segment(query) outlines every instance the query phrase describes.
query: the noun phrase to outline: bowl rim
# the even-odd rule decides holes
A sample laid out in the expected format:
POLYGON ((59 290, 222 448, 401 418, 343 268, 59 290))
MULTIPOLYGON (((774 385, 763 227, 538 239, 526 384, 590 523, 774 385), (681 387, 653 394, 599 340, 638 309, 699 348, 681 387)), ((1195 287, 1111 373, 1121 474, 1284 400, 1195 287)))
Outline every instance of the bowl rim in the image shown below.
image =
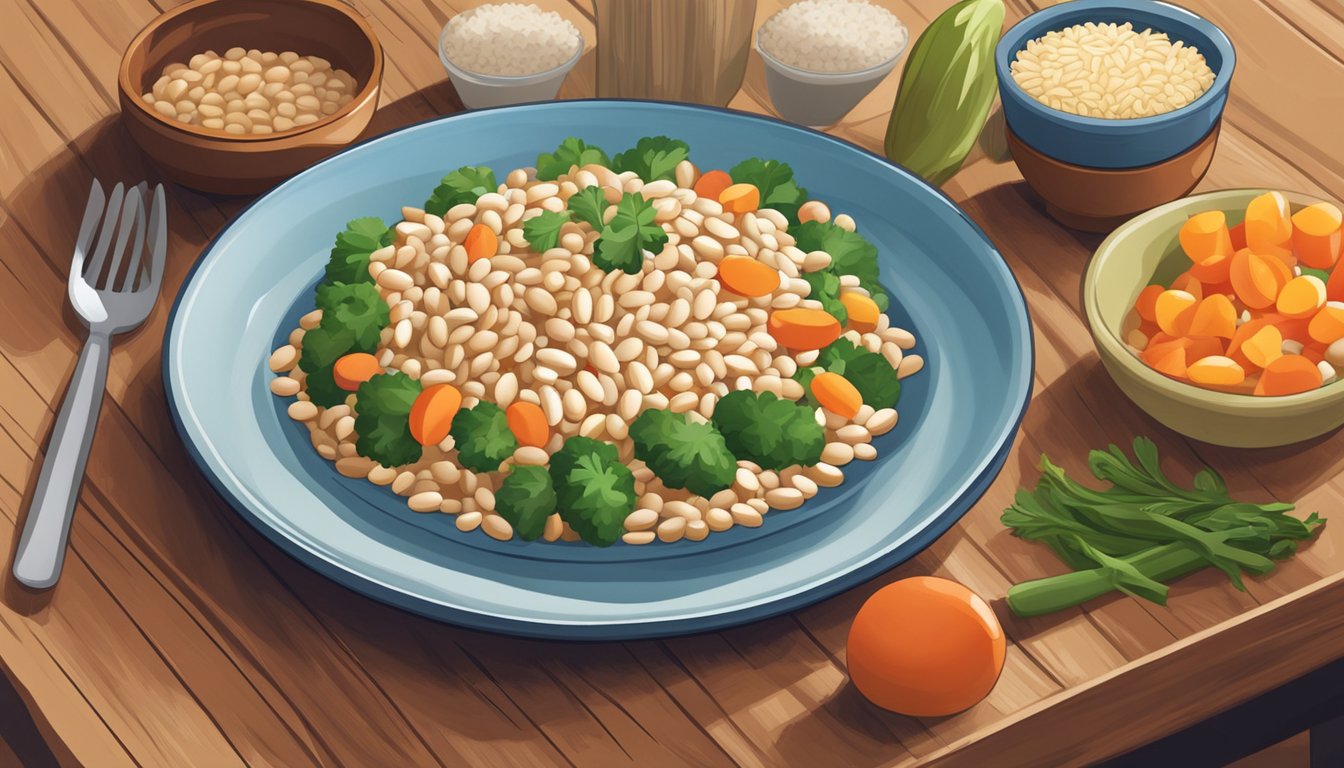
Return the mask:
POLYGON ((768 51, 762 42, 761 35, 765 25, 758 28, 753 36, 753 47, 765 63, 792 77, 796 80, 842 84, 861 81, 878 75, 886 77, 910 46, 910 37, 908 28, 898 18, 897 22, 905 33, 905 38, 893 56, 875 65, 859 70, 837 71, 819 71, 806 69, 785 63, 768 51))
POLYGON ((451 20, 441 29, 436 42, 436 50, 441 63, 450 75, 461 77, 480 85, 491 86, 513 87, 537 83, 561 74, 566 74, 575 66, 587 49, 587 42, 582 32, 575 26, 575 36, 578 42, 577 48, 571 56, 559 65, 540 72, 522 75, 494 75, 467 69, 452 61, 445 47, 445 40, 451 20))
POLYGON ((995 62, 1001 90, 1010 90, 1017 101, 1039 116, 1074 127, 1094 128, 1113 127, 1128 131, 1138 127, 1160 127, 1184 118, 1227 92, 1236 63, 1235 49, 1229 37, 1218 25, 1182 6, 1162 0, 1072 0, 1036 11, 1022 18, 1003 34, 996 45, 995 62), (1187 105, 1162 114, 1133 118, 1099 118, 1079 115, 1047 106, 1022 89, 1011 75, 1010 66, 1017 52, 1030 40, 1049 30, 1046 23, 1065 13, 1073 13, 1081 10, 1106 10, 1118 13, 1146 11, 1162 17, 1187 23, 1203 32, 1218 51, 1222 60, 1213 82, 1205 92, 1187 105))
POLYGON ((1152 227, 1154 220, 1166 214, 1205 202, 1221 207, 1226 200, 1244 197, 1248 200, 1269 191, 1281 191, 1293 205, 1304 205, 1323 201, 1323 196, 1293 191, 1258 188, 1234 188, 1209 191, 1184 197, 1146 211, 1124 223, 1104 239, 1091 257, 1084 276, 1083 297, 1085 315, 1093 341, 1102 356, 1111 358, 1139 378, 1146 387, 1162 391, 1163 395, 1186 405, 1229 412, 1306 411, 1330 401, 1344 400, 1344 382, 1337 382, 1306 392, 1291 395, 1261 396, 1207 389, 1166 377, 1143 363, 1102 319, 1099 304, 1099 274, 1106 260, 1113 256, 1124 239, 1142 229, 1152 227))
POLYGON ((372 27, 367 20, 350 6, 339 0, 272 0, 298 5, 318 6, 336 11, 351 21, 359 28, 370 47, 373 57, 372 68, 368 79, 350 101, 331 114, 309 124, 270 134, 229 134, 174 120, 170 121, 143 102, 143 94, 137 93, 131 81, 130 55, 143 47, 148 36, 183 15, 204 7, 225 2, 225 0, 190 0, 153 18, 133 38, 123 53, 118 72, 118 87, 124 102, 132 103, 140 112, 148 116, 158 124, 180 133, 206 139, 227 142, 262 142, 292 139, 320 128, 334 124, 347 117, 374 94, 380 88, 384 65, 383 49, 372 27))

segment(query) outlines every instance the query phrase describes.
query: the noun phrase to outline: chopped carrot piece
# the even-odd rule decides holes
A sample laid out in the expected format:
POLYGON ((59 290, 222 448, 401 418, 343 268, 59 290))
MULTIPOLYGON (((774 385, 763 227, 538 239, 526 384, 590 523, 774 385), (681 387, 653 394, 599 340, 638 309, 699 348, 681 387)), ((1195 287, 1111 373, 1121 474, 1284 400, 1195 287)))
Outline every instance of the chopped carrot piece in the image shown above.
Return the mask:
POLYGON ((1159 285, 1149 285, 1141 290, 1135 302, 1135 309, 1142 320, 1149 322, 1156 322, 1155 308, 1157 298, 1165 289, 1159 285))
POLYGON ((1188 271, 1176 277, 1172 282, 1169 289, 1183 290, 1191 294, 1198 300, 1203 298, 1204 292, 1202 283, 1188 271))
POLYGON ((1230 339, 1236 328, 1237 313, 1232 301, 1222 294, 1213 294, 1203 299, 1198 305, 1187 332, 1191 336, 1219 337, 1230 339))
POLYGON ((1198 299, 1187 291, 1181 290, 1167 290, 1158 296, 1155 308, 1157 325, 1167 334, 1178 337, 1187 335, 1197 307, 1198 299))
POLYGON ((1264 368, 1282 355, 1282 346, 1283 338, 1277 327, 1266 324, 1241 344, 1239 352, 1257 367, 1264 368))
POLYGON ((731 176, 723 170, 710 170, 701 176, 693 188, 698 197, 707 198, 718 202, 723 191, 733 184, 731 176))
POLYGON ((1310 321, 1308 328, 1308 334, 1311 340, 1322 344, 1329 345, 1344 337, 1344 302, 1328 301, 1310 321))
POLYGON ((1218 209, 1200 213, 1190 217, 1180 230, 1179 238, 1182 248, 1193 264, 1190 273, 1203 282, 1221 282, 1226 280, 1231 257, 1233 251, 1224 213, 1218 209))
POLYGON ((870 298, 859 293, 851 291, 842 292, 839 298, 846 309, 848 317, 847 326, 862 333, 874 331, 881 311, 877 304, 870 298))
MULTIPOLYGON (((1218 283, 1213 283, 1203 287, 1203 290, 1206 297, 1210 295, 1223 295, 1230 299, 1236 300, 1235 290, 1229 279, 1218 283)), ((1231 263, 1229 258, 1229 268, 1231 263)))
POLYGON ((1216 355, 1201 358, 1190 364, 1187 369, 1187 375, 1192 382, 1199 384, 1214 386, 1233 386, 1244 382, 1245 374, 1241 366, 1228 357, 1216 355))
POLYGON ((1341 228, 1344 223, 1344 215, 1337 206, 1327 202, 1321 202, 1305 207, 1292 216, 1293 232, 1293 248, 1299 260, 1309 268, 1330 269, 1338 258, 1341 246, 1341 228))
POLYGON ((1294 271, 1295 263, 1295 258, 1291 259, 1276 258, 1272 255, 1266 255, 1264 259, 1265 263, 1274 272, 1277 288, 1281 291, 1285 285, 1295 277, 1294 271))
POLYGON ((1245 231, 1247 246, 1256 253, 1269 254, 1290 249, 1293 232, 1293 225, 1290 206, 1286 197, 1281 192, 1274 191, 1263 194, 1253 199, 1247 206, 1245 217, 1245 231))
POLYGON ((1302 355, 1282 355, 1269 364, 1262 373, 1254 391, 1254 395, 1269 396, 1280 396, 1300 393, 1321 387, 1323 380, 1322 374, 1317 365, 1302 355))
POLYGON ((833 342, 840 336, 841 330, 839 322, 830 314, 821 310, 804 308, 789 308, 774 311, 769 317, 767 323, 767 330, 778 342, 789 349, 801 351, 819 349, 833 342))
POLYGON ((863 404, 862 396, 854 386, 841 375, 831 372, 823 372, 815 376, 810 383, 811 393, 822 407, 846 419, 852 418, 863 404))
POLYGON ((1241 222, 1229 229, 1229 235, 1234 251, 1243 249, 1247 247, 1245 229, 1245 223, 1241 222))
POLYGON ((1325 352, 1328 345, 1323 344, 1313 341, 1305 345, 1301 354, 1314 363, 1319 363, 1325 359, 1325 352))
POLYGON ((1155 371, 1174 378, 1182 379, 1186 378, 1188 370, 1187 363, 1187 352, 1185 347, 1177 342, 1172 342, 1158 350, 1146 360, 1155 371))
POLYGON ((739 213, 754 212, 760 207, 760 191, 755 185, 746 183, 737 183, 725 188, 718 198, 726 212, 739 213))
POLYGON ((1276 308, 1279 314, 1292 318, 1301 318, 1313 316, 1326 302, 1326 285, 1318 278, 1312 275, 1303 275, 1294 278, 1287 283, 1276 300, 1276 308))
POLYGON ((1327 299, 1331 301, 1344 301, 1344 263, 1337 263, 1336 267, 1331 272, 1327 284, 1327 299))
POLYGON ((510 404, 505 411, 506 419, 510 430, 520 445, 534 447, 544 447, 550 439, 550 429, 544 412, 540 406, 534 403, 518 400, 510 404))
POLYGON ((479 223, 471 228, 465 238, 463 244, 468 256, 468 263, 474 263, 480 259, 494 257, 498 252, 498 236, 487 224, 479 223))
POLYGON ((1244 343, 1263 328, 1270 324, 1268 320, 1258 317, 1238 326, 1228 344, 1226 355, 1235 361, 1249 372, 1256 367, 1241 351, 1241 347, 1244 343))
POLYGON ((717 277, 724 287, 733 293, 750 298, 765 296, 779 288, 781 280, 777 270, 752 258, 743 256, 736 256, 723 259, 719 264, 717 277))
POLYGON ((375 375, 384 372, 384 368, 374 355, 366 353, 350 353, 338 358, 333 365, 332 376, 337 386, 343 390, 356 392, 361 384, 369 380, 375 375))
POLYGON ((1273 259, 1262 256, 1247 249, 1242 249, 1234 255, 1230 271, 1230 280, 1237 296, 1246 306, 1255 309, 1262 309, 1273 305, 1279 291, 1278 273, 1270 263, 1273 259))
POLYGON ((1304 342, 1310 339, 1309 332, 1309 318, 1295 318, 1277 313, 1265 313, 1262 317, 1266 322, 1277 327, 1284 339, 1291 339, 1304 342))
POLYGON ((1206 285, 1223 283, 1228 282, 1232 260, 1232 251, 1212 254, 1204 260, 1192 265, 1189 270, 1190 275, 1206 285))
POLYGON ((439 384, 425 388, 415 399, 409 417, 409 432, 422 445, 436 445, 444 440, 449 434, 455 416, 461 407, 462 399, 460 391, 450 384, 439 384))
POLYGON ((1196 360, 1204 357, 1225 355, 1226 349, 1224 341, 1215 337, 1195 337, 1184 339, 1188 360, 1196 360))
POLYGON ((1178 337, 1174 337, 1163 332, 1159 329, 1154 333, 1149 335, 1149 345, 1150 349, 1152 346, 1180 340, 1178 337))

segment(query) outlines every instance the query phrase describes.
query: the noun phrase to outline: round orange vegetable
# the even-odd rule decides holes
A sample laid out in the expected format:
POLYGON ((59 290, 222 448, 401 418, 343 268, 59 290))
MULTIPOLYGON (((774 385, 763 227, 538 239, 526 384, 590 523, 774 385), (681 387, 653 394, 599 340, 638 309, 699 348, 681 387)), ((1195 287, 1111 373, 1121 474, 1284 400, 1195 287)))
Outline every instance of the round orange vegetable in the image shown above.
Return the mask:
POLYGON ((1006 643, 1003 631, 988 603, 964 586, 945 579, 924 576, 905 579, 885 586, 870 597, 859 610, 850 629, 847 645, 847 667, 854 686, 877 706, 910 716, 931 717, 950 715, 969 708, 985 697, 993 688, 1005 663, 1006 643))
POLYGON ((1217 209, 1197 214, 1189 218, 1179 232, 1179 240, 1185 253, 1192 260, 1191 274, 1203 282, 1221 282, 1226 280, 1233 251, 1225 214, 1217 209))
POLYGON ((479 222, 471 228, 464 240, 463 245, 467 253, 469 263, 473 263, 483 258, 491 258, 498 254, 498 236, 489 226, 479 222))
POLYGON ((422 445, 436 445, 444 440, 449 434, 453 420, 460 408, 462 401, 461 393, 452 384, 440 384, 425 388, 417 397, 413 404, 409 417, 409 432, 422 445))
POLYGON ((1187 333, 1192 336, 1231 338, 1235 331, 1237 313, 1232 301, 1222 294, 1211 294, 1203 299, 1198 305, 1189 326, 1187 333))
POLYGON ((752 258, 743 256, 736 256, 723 259, 719 264, 717 277, 724 287, 736 294, 750 298, 768 295, 779 288, 781 281, 778 271, 752 258))
POLYGON ((1341 227, 1344 222, 1344 217, 1338 207, 1330 203, 1322 202, 1305 207, 1292 216, 1293 232, 1292 242, 1294 251, 1301 262, 1307 266, 1320 269, 1329 269, 1336 263, 1341 247, 1341 227))
POLYGON ((811 393, 822 407, 846 419, 852 418, 863 404, 862 397, 858 390, 842 375, 831 372, 823 372, 815 376, 810 383, 811 393))
POLYGON ((1215 386, 1232 386, 1242 383, 1245 377, 1244 371, 1240 365, 1228 357, 1219 355, 1214 355, 1201 358, 1190 364, 1187 369, 1187 375, 1191 382, 1204 385, 1215 386))
POLYGON ((374 355, 366 353, 351 353, 338 358, 333 365, 332 371, 333 379, 338 387, 347 391, 357 391, 359 385, 367 381, 377 374, 384 372, 384 368, 374 355))
POLYGON ((1344 302, 1330 301, 1312 317, 1308 326, 1308 332, 1310 339, 1321 344, 1330 344, 1344 337, 1344 302))
POLYGON ((1267 324, 1252 335, 1241 344, 1239 352, 1257 367, 1264 368, 1282 355, 1283 336, 1277 327, 1271 324, 1267 324))
POLYGON ((1155 306, 1156 322, 1165 333, 1174 336, 1185 336, 1188 332, 1199 302, 1195 296, 1183 290, 1167 290, 1158 296, 1155 306))
POLYGON ((1315 363, 1301 355, 1282 355, 1269 364, 1262 373, 1254 391, 1254 395, 1269 396, 1279 396, 1300 393, 1321 387, 1323 380, 1321 372, 1315 363))
POLYGON ((1188 271, 1176 277, 1172 282, 1170 286, 1170 290, 1182 290, 1188 292, 1198 300, 1203 298, 1204 292, 1202 283, 1188 271))
POLYGON ((755 212, 760 206, 760 192, 756 186, 746 183, 728 185, 719 196, 719 201, 726 212, 738 213, 755 212))
POLYGON ((515 401, 506 408, 505 413, 508 426, 521 446, 544 447, 550 438, 550 429, 543 410, 539 405, 525 401, 515 401))
POLYGON ((698 197, 718 201, 723 191, 733 184, 731 177, 728 173, 722 170, 710 170, 702 175, 695 184, 693 188, 698 197))
POLYGON ((1155 309, 1157 297, 1165 290, 1161 285, 1149 285, 1142 289, 1135 302, 1135 308, 1141 319, 1148 322, 1156 322, 1156 313, 1155 309))
POLYGON ((877 321, 881 311, 876 303, 870 297, 851 291, 841 292, 839 299, 847 311, 848 318, 847 323, 849 327, 862 333, 874 331, 877 326, 877 321))
POLYGON ((1247 246, 1254 252, 1265 254, 1271 254, 1289 247, 1293 234, 1293 226, 1289 202, 1281 192, 1273 191, 1263 194, 1253 199, 1247 206, 1244 223, 1247 246))
POLYGON ((834 341, 840 336, 841 328, 837 319, 828 313, 821 310, 804 308, 791 308, 773 311, 767 322, 767 330, 781 345, 793 350, 804 351, 822 348, 834 341))
POLYGON ((1234 255, 1230 268, 1230 280, 1239 299, 1248 307, 1255 309, 1262 309, 1273 305, 1280 288, 1279 275, 1272 262, 1278 261, 1270 257, 1266 257, 1247 249, 1242 249, 1234 255))
POLYGON ((1303 275, 1294 278, 1287 283, 1277 297, 1276 306, 1278 313, 1290 318, 1301 318, 1313 316, 1326 302, 1326 288, 1324 283, 1315 275, 1303 275))

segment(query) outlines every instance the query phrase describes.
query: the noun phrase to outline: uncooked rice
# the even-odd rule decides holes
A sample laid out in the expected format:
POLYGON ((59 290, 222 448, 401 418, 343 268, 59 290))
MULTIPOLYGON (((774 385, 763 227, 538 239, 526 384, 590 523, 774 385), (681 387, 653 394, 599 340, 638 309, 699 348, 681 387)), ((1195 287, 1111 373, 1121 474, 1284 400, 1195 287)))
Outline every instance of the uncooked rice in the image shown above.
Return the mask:
POLYGON ((500 3, 483 5, 454 17, 448 23, 444 31, 443 48, 449 59, 457 66, 470 72, 499 76, 522 76, 540 73, 556 68, 570 59, 581 44, 581 36, 573 25, 555 12, 546 12, 534 5, 518 3, 500 3))
POLYGON ((1033 98, 1051 108, 1078 115, 1109 119, 1128 119, 1157 115, 1180 109, 1195 101, 1211 87, 1216 77, 1196 48, 1178 40, 1172 43, 1167 34, 1148 29, 1135 33, 1132 23, 1088 23, 1050 32, 1026 44, 1009 68, 1016 83, 1033 98))
POLYGON ((770 18, 760 29, 760 43, 769 55, 790 66, 817 72, 850 72, 864 70, 891 60, 903 50, 908 38, 908 31, 895 15, 864 0, 802 0, 783 9, 770 18))

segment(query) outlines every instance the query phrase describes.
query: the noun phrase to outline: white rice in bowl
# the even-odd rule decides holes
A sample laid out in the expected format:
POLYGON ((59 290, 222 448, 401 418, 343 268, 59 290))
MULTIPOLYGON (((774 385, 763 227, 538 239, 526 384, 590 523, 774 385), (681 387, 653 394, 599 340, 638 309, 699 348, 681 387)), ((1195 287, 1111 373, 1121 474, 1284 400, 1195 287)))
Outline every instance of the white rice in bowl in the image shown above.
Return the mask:
POLYGON ((760 28, 759 39, 761 46, 770 56, 787 65, 814 72, 855 72, 875 67, 898 56, 908 41, 908 31, 894 14, 865 0, 801 0, 776 13, 760 28))
POLYGON ((455 65, 467 71, 494 76, 523 76, 541 73, 559 67, 571 58, 582 44, 582 38, 576 27, 557 13, 544 11, 535 5, 518 3, 500 3, 483 5, 453 17, 445 28, 442 41, 444 52, 455 65))

